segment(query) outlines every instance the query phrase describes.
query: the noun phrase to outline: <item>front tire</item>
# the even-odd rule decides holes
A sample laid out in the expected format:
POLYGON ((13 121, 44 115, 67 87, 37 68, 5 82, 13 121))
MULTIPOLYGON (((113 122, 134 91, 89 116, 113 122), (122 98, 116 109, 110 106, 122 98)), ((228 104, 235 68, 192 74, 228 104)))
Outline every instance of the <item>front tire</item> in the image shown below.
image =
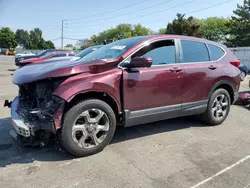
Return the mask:
POLYGON ((212 96, 210 98, 207 109, 205 113, 201 115, 202 120, 210 125, 218 125, 224 122, 228 115, 230 110, 231 100, 228 92, 224 89, 217 89, 217 90, 213 92, 212 96))
POLYGON ((67 111, 64 117, 63 122, 60 138, 62 145, 67 151, 76 156, 82 157, 95 154, 101 151, 109 144, 112 139, 115 132, 116 126, 116 117, 114 112, 108 104, 103 101, 96 99, 91 99, 80 102, 67 111))

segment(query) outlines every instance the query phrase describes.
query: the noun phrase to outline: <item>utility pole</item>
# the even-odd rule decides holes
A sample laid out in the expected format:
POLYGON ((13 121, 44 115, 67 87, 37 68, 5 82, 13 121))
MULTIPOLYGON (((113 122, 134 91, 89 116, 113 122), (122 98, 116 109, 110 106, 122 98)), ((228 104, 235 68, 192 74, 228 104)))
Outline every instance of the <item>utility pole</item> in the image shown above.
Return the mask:
POLYGON ((64 32, 63 34, 64 30, 64 20, 62 20, 62 24, 61 33, 61 47, 63 50, 64 46, 63 48, 63 43, 64 35, 63 37, 64 32))

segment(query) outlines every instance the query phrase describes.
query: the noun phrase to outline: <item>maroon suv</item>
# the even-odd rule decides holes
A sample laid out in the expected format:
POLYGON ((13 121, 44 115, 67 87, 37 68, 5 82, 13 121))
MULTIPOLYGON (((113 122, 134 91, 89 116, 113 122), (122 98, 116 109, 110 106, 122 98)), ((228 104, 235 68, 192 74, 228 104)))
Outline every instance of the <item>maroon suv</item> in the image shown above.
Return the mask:
POLYGON ((239 71, 237 67, 240 63, 236 57, 226 47, 214 42, 191 37, 170 35, 160 35, 156 36, 143 36, 130 38, 117 41, 108 44, 77 61, 67 61, 29 65, 17 70, 14 74, 13 83, 19 86, 19 94, 11 104, 11 115, 14 128, 21 137, 23 141, 31 143, 37 142, 44 143, 53 135, 58 135, 59 139, 66 150, 77 156, 84 156, 100 152, 111 140, 118 125, 127 127, 176 117, 200 114, 202 118, 207 124, 214 125, 221 124, 226 118, 229 112, 231 104, 237 99, 240 82, 239 71))

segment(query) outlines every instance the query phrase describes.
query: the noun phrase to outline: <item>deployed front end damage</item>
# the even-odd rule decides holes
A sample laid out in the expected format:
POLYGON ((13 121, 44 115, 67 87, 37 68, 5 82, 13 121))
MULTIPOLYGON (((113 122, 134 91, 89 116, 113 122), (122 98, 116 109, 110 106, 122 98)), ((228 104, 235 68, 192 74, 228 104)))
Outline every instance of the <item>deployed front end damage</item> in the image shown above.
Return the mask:
POLYGON ((20 135, 25 144, 32 145, 45 145, 51 136, 55 135, 56 131, 60 128, 61 120, 64 108, 65 101, 62 99, 53 95, 53 91, 61 82, 61 80, 53 81, 55 80, 44 80, 38 82, 19 85, 19 95, 14 100, 11 104, 11 114, 13 126, 18 134, 20 135))
MULTIPOLYGON (((13 77, 13 83, 19 87, 19 92, 17 97, 12 102, 6 101, 4 105, 10 107, 11 107, 11 117, 14 130, 9 133, 15 138, 22 141, 22 145, 40 146, 44 146, 51 138, 55 138, 56 142, 56 146, 60 146, 57 137, 58 133, 61 129, 63 116, 65 112, 64 108, 72 98, 71 97, 76 95, 77 93, 91 89, 95 86, 97 91, 103 88, 103 81, 107 78, 97 74, 98 73, 103 72, 116 67, 118 60, 113 60, 109 62, 101 60, 92 60, 94 61, 84 63, 80 61, 64 61, 49 63, 40 63, 32 65, 28 65, 16 70, 13 77), (93 84, 90 80, 96 78, 99 83, 93 84)), ((104 91, 106 88, 111 89, 113 85, 118 85, 119 81, 109 81, 110 78, 108 78, 109 85, 105 84, 104 91)))

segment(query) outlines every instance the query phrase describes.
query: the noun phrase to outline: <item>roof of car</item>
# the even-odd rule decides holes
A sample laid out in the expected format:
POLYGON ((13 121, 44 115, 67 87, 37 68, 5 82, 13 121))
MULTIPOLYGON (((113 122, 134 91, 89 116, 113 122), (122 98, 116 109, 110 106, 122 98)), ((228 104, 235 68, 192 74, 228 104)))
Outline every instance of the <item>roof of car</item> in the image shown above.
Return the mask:
POLYGON ((67 50, 69 51, 64 50, 66 51, 56 51, 53 53, 73 53, 75 51, 67 50))
POLYGON ((154 39, 167 38, 182 39, 197 40, 202 40, 202 41, 206 40, 206 39, 190 36, 180 35, 168 34, 162 35, 162 34, 160 35, 150 35, 149 34, 148 39, 154 39))
POLYGON ((206 39, 197 37, 189 36, 182 35, 166 34, 161 34, 157 35, 153 35, 139 36, 133 37, 131 38, 136 38, 144 40, 160 39, 163 38, 168 38, 172 39, 170 38, 177 39, 185 39, 194 40, 206 42, 212 42, 214 41, 210 41, 206 39))
POLYGON ((212 41, 202 38, 190 36, 180 35, 168 34, 164 34, 166 35, 149 35, 149 38, 150 40, 155 39, 167 38, 172 39, 170 38, 177 39, 191 40, 207 43, 214 44, 218 45, 222 47, 226 47, 222 44, 217 42, 212 41))
POLYGON ((178 39, 191 40, 207 43, 213 44, 221 47, 226 48, 226 46, 220 43, 212 41, 202 38, 195 37, 191 36, 180 35, 168 34, 161 34, 159 35, 155 35, 139 36, 133 37, 131 38, 136 38, 141 39, 142 43, 146 41, 150 41, 160 39, 178 39))
POLYGON ((131 38, 138 39, 142 42, 140 42, 135 46, 130 49, 121 56, 124 58, 129 54, 131 53, 146 42, 155 41, 153 40, 170 39, 178 39, 191 40, 206 43, 213 44, 217 46, 219 46, 225 49, 227 47, 223 45, 222 44, 207 40, 202 38, 194 37, 190 36, 178 35, 164 34, 166 35, 157 35, 139 36, 133 37, 131 38))
POLYGON ((51 53, 52 54, 59 54, 72 53, 76 53, 73 51, 56 51, 51 53))

